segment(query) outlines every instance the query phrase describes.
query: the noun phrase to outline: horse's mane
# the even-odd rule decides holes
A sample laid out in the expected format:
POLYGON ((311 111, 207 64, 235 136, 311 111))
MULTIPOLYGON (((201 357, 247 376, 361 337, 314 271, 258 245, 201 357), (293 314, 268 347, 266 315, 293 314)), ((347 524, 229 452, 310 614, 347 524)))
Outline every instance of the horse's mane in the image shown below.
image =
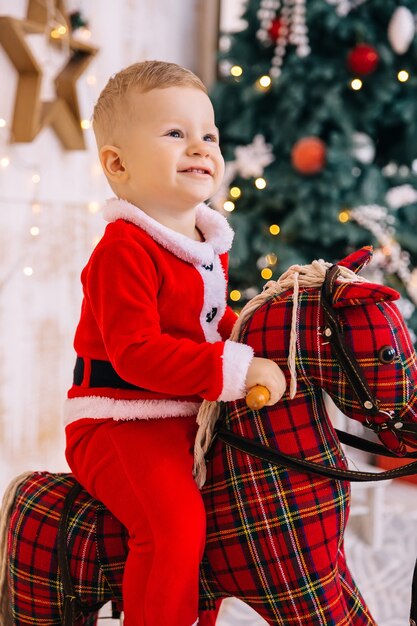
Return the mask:
MULTIPOLYGON (((297 337, 297 321, 299 301, 299 288, 320 288, 325 280, 326 272, 333 265, 320 259, 306 265, 293 265, 280 276, 277 281, 269 281, 264 287, 263 291, 248 302, 243 308, 231 332, 230 340, 238 341, 242 328, 257 309, 275 296, 291 289, 293 290, 293 308, 288 357, 287 361, 291 377, 289 395, 291 399, 295 396, 297 388, 297 378, 295 362, 297 337)), ((197 485, 201 488, 204 484, 206 478, 205 455, 212 441, 214 428, 219 416, 220 404, 216 402, 203 401, 197 416, 197 423, 199 427, 197 432, 194 450, 194 475, 197 485)), ((366 280, 344 266, 339 266, 340 271, 338 282, 366 282, 366 280)))

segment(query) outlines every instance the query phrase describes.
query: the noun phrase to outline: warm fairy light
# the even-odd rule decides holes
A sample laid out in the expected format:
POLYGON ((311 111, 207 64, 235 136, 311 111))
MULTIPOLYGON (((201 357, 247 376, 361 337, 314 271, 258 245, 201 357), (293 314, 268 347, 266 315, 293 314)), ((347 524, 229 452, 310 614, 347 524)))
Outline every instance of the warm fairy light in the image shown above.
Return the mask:
POLYGON ((265 268, 261 270, 261 275, 263 279, 268 280, 271 278, 273 274, 270 268, 265 268))
POLYGON ((0 166, 4 168, 8 167, 10 163, 10 158, 6 156, 0 159, 0 166))
POLYGON ((96 76, 91 74, 92 75, 87 76, 87 80, 86 78, 87 84, 91 85, 95 85, 97 81, 97 80, 96 76))
POLYGON ((93 214, 97 213, 100 209, 100 203, 96 201, 92 201, 88 203, 88 211, 93 214))
POLYGON ((276 224, 272 224, 269 228, 269 230, 270 234, 274 235, 278 235, 280 232, 280 227, 276 224))
POLYGON ((230 196, 236 199, 240 197, 241 195, 241 190, 239 187, 235 186, 230 189, 230 196))
POLYGON ((257 82, 257 88, 261 90, 268 90, 270 87, 272 83, 271 77, 267 75, 264 75, 259 78, 257 82))
POLYGON ((270 254, 266 255, 266 259, 269 265, 275 265, 277 262, 277 255, 274 253, 268 253, 270 254))
POLYGON ((39 227, 35 226, 32 226, 30 229, 30 234, 35 237, 39 235, 40 230, 39 227))
POLYGON ((235 205, 231 200, 224 202, 223 207, 224 210, 230 212, 231 212, 235 209, 235 205))
POLYGON ((0 128, 2 128, 6 127, 7 123, 5 119, 4 118, 0 118, 0 128))
POLYGON ((33 268, 29 266, 27 266, 23 268, 23 273, 27 276, 31 276, 33 273, 33 268))
POLYGON ((39 183, 41 179, 39 174, 36 173, 32 175, 32 181, 34 184, 38 184, 39 183))
POLYGON ((233 65, 230 70, 230 74, 235 77, 239 77, 242 75, 243 71, 242 67, 237 65, 233 65))
POLYGON ((338 218, 341 223, 345 223, 349 221, 350 218, 349 213, 349 212, 344 210, 340 212, 338 218))
POLYGON ((52 29, 50 33, 51 38, 55 39, 59 39, 67 34, 67 27, 63 25, 61 25, 56 28, 52 29))
POLYGON ((84 119, 80 121, 81 128, 85 130, 90 129, 91 125, 91 124, 90 120, 86 119, 84 119))
POLYGON ((361 89, 363 85, 362 81, 358 78, 356 78, 351 81, 351 88, 356 91, 361 89))
POLYGON ((33 203, 31 209, 32 207, 32 212, 35 214, 37 214, 41 212, 41 205, 38 203, 33 203))
POLYGON ((85 27, 81 27, 77 29, 77 36, 86 41, 90 39, 91 37, 91 32, 89 28, 85 27))
POLYGON ((260 177, 255 180, 255 186, 259 189, 261 190, 265 188, 267 183, 265 179, 261 177, 260 177))
POLYGON ((406 82, 409 78, 409 73, 405 70, 401 70, 400 72, 399 70, 397 77, 400 82, 406 82))
POLYGON ((93 248, 95 248, 99 242, 101 238, 101 236, 99 235, 95 235, 92 240, 92 244, 93 248))
POLYGON ((232 290, 229 296, 231 300, 236 302, 240 300, 241 298, 241 292, 238 290, 232 290))

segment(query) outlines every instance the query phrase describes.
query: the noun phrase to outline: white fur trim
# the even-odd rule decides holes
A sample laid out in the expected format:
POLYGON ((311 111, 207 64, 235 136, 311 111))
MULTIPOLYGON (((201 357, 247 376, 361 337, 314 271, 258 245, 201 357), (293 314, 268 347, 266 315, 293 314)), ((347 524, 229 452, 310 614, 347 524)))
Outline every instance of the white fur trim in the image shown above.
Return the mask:
POLYGON ((254 355, 254 351, 250 346, 227 340, 225 344, 223 355, 223 389, 217 401, 232 401, 244 397, 246 390, 245 382, 248 369, 254 355))
POLYGON ((201 403, 171 400, 124 400, 98 396, 87 396, 67 399, 64 406, 64 424, 66 425, 81 418, 112 418, 116 420, 151 419, 185 416, 192 416, 197 414, 201 403))
POLYGON ((203 330, 206 341, 213 343, 217 341, 221 341, 221 337, 218 331, 218 325, 224 314, 226 307, 226 281, 220 258, 216 255, 211 264, 203 266, 199 264, 195 266, 202 278, 204 286, 204 301, 200 316, 200 324, 203 330))
POLYGON ((116 198, 112 198, 106 202, 103 211, 105 221, 111 222, 122 219, 132 222, 144 230, 158 243, 181 259, 194 264, 199 263, 208 264, 212 263, 215 254, 221 254, 228 251, 231 247, 234 234, 225 217, 215 210, 210 208, 203 202, 196 207, 196 225, 203 234, 205 242, 196 241, 161 224, 139 208, 125 200, 116 198))

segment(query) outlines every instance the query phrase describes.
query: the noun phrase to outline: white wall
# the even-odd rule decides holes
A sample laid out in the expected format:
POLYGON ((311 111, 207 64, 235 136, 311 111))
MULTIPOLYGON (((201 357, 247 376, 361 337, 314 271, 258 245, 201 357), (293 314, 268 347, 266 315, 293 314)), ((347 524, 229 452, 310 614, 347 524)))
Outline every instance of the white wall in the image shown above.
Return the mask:
MULTIPOLYGON (((89 211, 111 194, 98 165, 91 131, 86 131, 88 150, 72 152, 63 150, 53 131, 46 128, 32 143, 9 145, 9 136, 17 77, 17 72, 0 46, 0 115, 9 125, 0 129, 0 160, 7 155, 11 164, 0 168, 0 492, 14 474, 30 469, 66 470, 61 421, 62 405, 71 380, 74 357, 72 340, 81 300, 79 274, 105 224, 99 213, 89 211), (29 230, 35 225, 40 233, 33 237, 29 230), (40 183, 31 182, 34 172, 40 176, 40 183), (34 273, 28 276, 23 273, 28 266, 34 273)), ((95 100, 111 74, 134 61, 155 58, 177 62, 196 71, 198 62, 198 38, 196 30, 198 0, 67 0, 68 10, 80 7, 91 25, 91 43, 101 48, 99 53, 77 84, 82 118, 90 118, 95 100), (95 76, 95 84, 90 85, 86 79, 95 76)), ((42 89, 44 100, 53 95, 53 74, 66 57, 53 51, 43 36, 31 36, 30 40, 34 53, 43 64, 46 76, 42 89)), ((26 0, 0 0, 0 15, 26 16, 26 0)))

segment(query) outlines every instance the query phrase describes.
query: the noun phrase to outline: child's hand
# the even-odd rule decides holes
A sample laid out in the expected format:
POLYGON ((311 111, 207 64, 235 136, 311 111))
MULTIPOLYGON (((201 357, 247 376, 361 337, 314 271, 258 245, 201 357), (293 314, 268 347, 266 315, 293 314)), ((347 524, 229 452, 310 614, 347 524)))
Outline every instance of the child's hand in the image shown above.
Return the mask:
POLYGON ((249 367, 245 382, 247 391, 256 385, 263 385, 270 391, 270 398, 266 406, 272 406, 281 398, 286 388, 286 381, 283 372, 276 363, 269 359, 254 357, 249 367))

